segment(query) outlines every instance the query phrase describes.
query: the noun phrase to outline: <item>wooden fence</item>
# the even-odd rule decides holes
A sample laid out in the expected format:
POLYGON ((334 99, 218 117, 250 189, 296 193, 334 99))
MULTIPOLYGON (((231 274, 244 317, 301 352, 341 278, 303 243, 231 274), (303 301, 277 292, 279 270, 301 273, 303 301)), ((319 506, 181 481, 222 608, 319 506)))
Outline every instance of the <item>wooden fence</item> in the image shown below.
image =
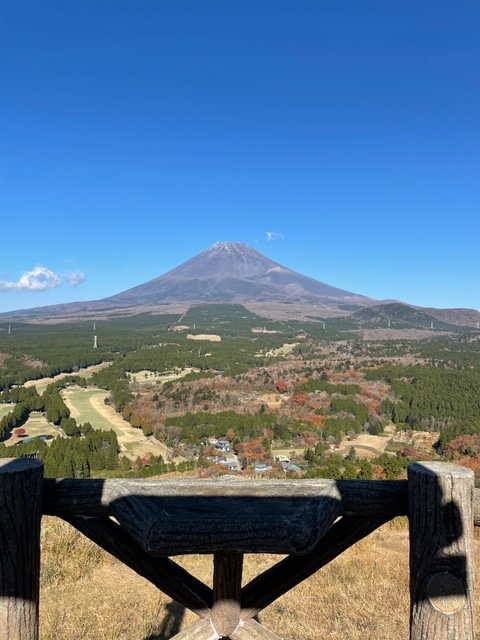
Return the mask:
POLYGON ((278 640, 278 636, 255 621, 257 613, 395 515, 409 516, 410 550, 410 638, 414 640, 473 640, 475 636, 474 620, 473 523, 480 524, 480 501, 474 490, 473 471, 456 465, 436 462, 414 463, 408 468, 408 481, 326 480, 244 480, 229 476, 221 479, 129 480, 76 480, 43 478, 43 463, 34 459, 0 459, 0 635, 5 640, 37 640, 39 632, 39 606, 40 528, 42 513, 61 517, 167 594, 198 615, 197 621, 174 637, 178 640, 214 640, 224 638, 235 640, 278 640), (213 588, 209 587, 180 567, 170 556, 194 553, 213 554, 213 588), (284 553, 287 557, 242 587, 243 553, 284 553))

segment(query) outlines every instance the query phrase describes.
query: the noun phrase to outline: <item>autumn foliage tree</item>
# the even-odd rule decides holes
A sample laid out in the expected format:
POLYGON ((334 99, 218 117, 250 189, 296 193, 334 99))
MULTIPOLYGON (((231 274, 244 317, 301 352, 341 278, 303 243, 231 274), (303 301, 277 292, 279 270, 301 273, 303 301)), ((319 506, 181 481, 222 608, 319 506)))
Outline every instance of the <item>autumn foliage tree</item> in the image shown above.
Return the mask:
POLYGON ((308 393, 300 391, 300 392, 295 393, 292 398, 292 402, 298 406, 302 406, 306 404, 309 400, 309 396, 308 393))
POLYGON ((235 446, 235 450, 237 454, 241 457, 246 465, 251 464, 262 461, 266 458, 267 452, 261 440, 255 439, 248 442, 239 443, 235 446))
POLYGON ((459 436, 448 442, 444 449, 444 454, 453 457, 468 456, 472 457, 480 455, 480 434, 475 434, 473 435, 467 435, 459 436))

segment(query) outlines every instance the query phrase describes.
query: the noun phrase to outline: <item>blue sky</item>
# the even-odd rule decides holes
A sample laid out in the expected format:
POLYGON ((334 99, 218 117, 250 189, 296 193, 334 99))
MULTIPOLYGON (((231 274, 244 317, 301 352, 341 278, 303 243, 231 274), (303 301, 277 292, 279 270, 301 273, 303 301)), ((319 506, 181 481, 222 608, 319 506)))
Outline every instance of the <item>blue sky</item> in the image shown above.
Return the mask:
POLYGON ((480 3, 476 0, 201 0, 78 0, 4 0, 0 9, 0 194, 2 249, 0 253, 0 311, 109 296, 160 275, 220 240, 242 241, 292 269, 338 287, 380 299, 393 298, 424 306, 480 308, 479 264, 480 210, 480 3))

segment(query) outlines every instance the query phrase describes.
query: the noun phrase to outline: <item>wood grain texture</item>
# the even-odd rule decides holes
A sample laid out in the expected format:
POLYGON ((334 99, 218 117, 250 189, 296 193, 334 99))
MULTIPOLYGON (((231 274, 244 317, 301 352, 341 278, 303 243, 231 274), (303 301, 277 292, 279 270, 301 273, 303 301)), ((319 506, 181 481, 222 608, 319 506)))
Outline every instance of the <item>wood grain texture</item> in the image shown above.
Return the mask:
POLYGON ((306 553, 315 545, 342 512, 341 502, 332 490, 332 496, 324 489, 322 494, 312 497, 274 495, 204 496, 146 497, 130 496, 116 500, 110 506, 114 516, 145 551, 154 556, 196 553, 231 552, 274 553, 306 553))
POLYGON ((215 553, 214 558, 213 591, 214 600, 211 619, 214 627, 221 637, 229 637, 237 627, 240 621, 240 615, 241 607, 240 603, 243 562, 243 554, 221 553, 215 553))
POLYGON ((469 469, 453 464, 427 462, 411 464, 408 470, 409 485, 410 567, 411 621, 410 640, 473 640, 475 636, 474 609, 473 516, 472 510, 474 473, 469 469))
POLYGON ((109 515, 111 503, 119 499, 130 496, 163 497, 167 498, 210 497, 220 496, 241 498, 253 497, 314 498, 324 494, 329 494, 342 502, 342 515, 373 515, 377 514, 406 515, 408 508, 408 489, 407 482, 403 480, 387 480, 383 481, 310 479, 294 480, 250 480, 230 476, 221 478, 202 479, 194 477, 159 480, 139 479, 61 479, 45 478, 44 483, 43 510, 44 514, 61 516, 70 513, 78 515, 109 515))
POLYGON ((252 619, 258 612, 392 517, 408 513, 410 522, 411 610, 411 640, 475 640, 473 597, 473 524, 480 524, 480 493, 473 488, 473 471, 451 464, 430 462, 410 464, 408 481, 261 480, 251 481, 237 478, 150 480, 78 480, 44 479, 41 461, 19 458, 0 461, 0 637, 9 640, 37 640, 41 513, 59 515, 174 599, 197 614, 201 619, 175 636, 179 640, 278 640, 278 636, 252 619), (214 589, 208 587, 166 556, 184 553, 214 553, 214 589), (288 557, 241 588, 243 552, 288 553, 288 557))
POLYGON ((304 480, 249 481, 232 478, 219 480, 190 478, 161 481, 112 479, 106 480, 45 480, 44 513, 63 516, 73 513, 83 515, 114 515, 122 525, 144 550, 153 555, 173 555, 189 553, 236 552, 255 552, 297 554, 307 553, 315 546, 337 517, 344 515, 406 514, 408 502, 408 489, 406 481, 337 481, 320 479, 304 480))
POLYGON ((231 636, 231 640, 282 640, 279 636, 270 630, 264 627, 254 620, 253 619, 249 619, 240 624, 231 636))
POLYGON ((43 462, 34 459, 20 458, 0 459, 0 637, 4 640, 37 640, 39 632, 39 590, 41 499, 43 479, 43 462))
POLYGON ((220 640, 220 637, 213 627, 210 620, 199 619, 187 627, 171 638, 171 640, 220 640))

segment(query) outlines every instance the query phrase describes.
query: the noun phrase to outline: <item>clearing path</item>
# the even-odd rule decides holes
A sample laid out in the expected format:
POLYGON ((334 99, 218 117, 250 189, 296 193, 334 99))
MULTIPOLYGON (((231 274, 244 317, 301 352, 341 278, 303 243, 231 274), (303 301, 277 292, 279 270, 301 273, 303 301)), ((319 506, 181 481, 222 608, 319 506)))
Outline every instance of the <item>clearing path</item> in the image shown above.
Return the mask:
POLYGON ((0 420, 6 415, 11 412, 12 412, 15 406, 14 404, 0 404, 0 420))
POLYGON ((134 382, 138 384, 149 384, 153 383, 160 384, 173 380, 176 380, 181 378, 192 372, 198 372, 200 369, 189 368, 185 368, 180 371, 173 373, 174 372, 164 373, 155 372, 148 370, 143 370, 136 372, 126 372, 130 382, 134 382))
POLYGON ((40 395, 44 392, 47 386, 56 380, 63 378, 69 375, 79 375, 88 379, 92 376, 93 373, 111 365, 111 362, 104 362, 99 364, 90 366, 79 370, 71 374, 65 373, 61 373, 53 377, 48 377, 35 380, 29 380, 25 382, 23 386, 29 387, 35 386, 40 395))
POLYGON ((378 436, 367 434, 360 434, 355 439, 351 440, 344 439, 340 445, 339 449, 335 450, 335 452, 343 456, 347 455, 351 447, 354 447, 357 453, 357 457, 370 460, 379 456, 383 453, 391 438, 383 436, 378 436))
POLYGON ((90 423, 93 428, 107 430, 113 429, 117 435, 121 451, 134 460, 137 456, 143 457, 149 454, 162 455, 165 461, 172 460, 178 462, 186 460, 182 457, 172 458, 170 449, 152 437, 145 437, 140 429, 134 428, 126 421, 110 406, 105 404, 105 398, 109 395, 108 391, 97 389, 87 389, 73 386, 61 391, 62 396, 71 412, 71 417, 75 418, 78 424, 90 423))

